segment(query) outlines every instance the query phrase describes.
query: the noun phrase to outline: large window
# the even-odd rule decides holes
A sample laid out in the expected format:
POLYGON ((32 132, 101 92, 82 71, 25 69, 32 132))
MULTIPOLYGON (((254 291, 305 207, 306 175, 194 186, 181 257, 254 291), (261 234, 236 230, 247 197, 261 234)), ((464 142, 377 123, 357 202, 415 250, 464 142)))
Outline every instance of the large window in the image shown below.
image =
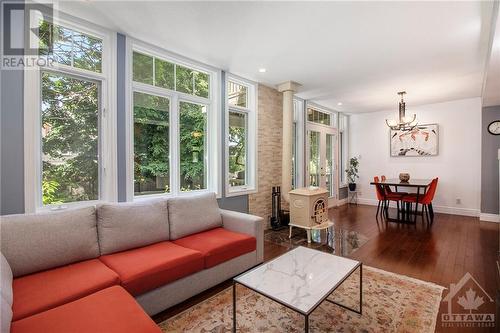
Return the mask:
POLYGON ((341 113, 339 115, 339 145, 340 153, 339 151, 340 167, 340 186, 347 186, 347 177, 346 172, 348 165, 348 130, 349 126, 348 125, 349 117, 341 113))
POLYGON ((133 171, 133 196, 176 194, 207 190, 218 192, 218 136, 216 105, 216 86, 217 74, 214 70, 170 56, 167 52, 143 46, 138 42, 134 42, 130 51, 131 63, 133 117, 133 171))
POLYGON ((180 129, 180 190, 184 192, 189 191, 206 189, 207 166, 206 143, 207 106, 194 103, 181 101, 180 104, 180 121, 179 125, 180 129))
POLYGON ((304 101, 298 98, 294 97, 293 104, 294 117, 293 122, 293 129, 292 136, 293 134, 292 149, 292 189, 298 188, 303 186, 304 152, 304 101))
POLYGON ((226 129, 227 159, 227 195, 236 195, 254 192, 256 188, 256 94, 256 86, 254 83, 229 75, 226 81, 227 109, 226 119, 227 123, 226 129))
POLYGON ((133 96, 134 110, 134 180, 134 194, 139 195, 161 193, 170 193, 170 188, 169 137, 170 129, 169 115, 170 109, 170 100, 167 98, 138 92, 134 92, 133 96))
POLYGON ((97 200, 99 195, 99 83, 58 73, 42 72, 41 130, 42 146, 42 200, 44 205, 65 203, 77 201, 92 200, 97 200))
POLYGON ((25 72, 25 155, 26 167, 25 190, 25 204, 27 212, 33 212, 44 207, 51 209, 57 207, 63 210, 66 206, 104 199, 113 201, 116 197, 114 155, 115 137, 114 133, 115 112, 110 100, 114 100, 109 60, 112 54, 111 34, 90 25, 82 26, 66 20, 62 14, 60 19, 50 24, 36 17, 30 18, 39 24, 39 35, 40 55, 53 60, 53 66, 33 68, 25 72))

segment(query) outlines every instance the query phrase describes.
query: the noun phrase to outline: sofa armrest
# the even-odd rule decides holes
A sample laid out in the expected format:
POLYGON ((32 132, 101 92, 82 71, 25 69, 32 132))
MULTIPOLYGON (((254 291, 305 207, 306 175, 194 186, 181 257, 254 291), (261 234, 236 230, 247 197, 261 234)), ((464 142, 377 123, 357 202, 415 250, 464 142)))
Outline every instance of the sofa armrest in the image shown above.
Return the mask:
POLYGON ((225 210, 221 209, 222 222, 225 229, 236 232, 247 234, 252 236, 256 238, 256 242, 257 262, 259 263, 263 262, 264 256, 264 225, 263 218, 257 216, 233 211, 225 210))

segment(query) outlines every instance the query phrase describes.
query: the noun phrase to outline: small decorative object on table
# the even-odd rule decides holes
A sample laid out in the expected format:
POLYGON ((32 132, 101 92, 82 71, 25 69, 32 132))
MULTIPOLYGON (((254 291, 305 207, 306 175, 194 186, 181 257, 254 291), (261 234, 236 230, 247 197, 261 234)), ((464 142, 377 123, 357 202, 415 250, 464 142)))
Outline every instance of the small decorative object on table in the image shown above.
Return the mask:
POLYGON ((400 181, 406 183, 410 180, 410 174, 408 173, 400 173, 399 176, 400 181))

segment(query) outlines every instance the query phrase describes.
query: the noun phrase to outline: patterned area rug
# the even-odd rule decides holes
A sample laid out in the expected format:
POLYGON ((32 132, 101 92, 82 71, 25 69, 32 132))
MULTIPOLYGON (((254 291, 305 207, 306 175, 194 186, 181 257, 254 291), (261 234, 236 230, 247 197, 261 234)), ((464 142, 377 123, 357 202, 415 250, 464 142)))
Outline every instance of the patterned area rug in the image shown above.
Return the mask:
MULTIPOLYGON (((443 287, 430 283, 369 267, 363 266, 363 312, 362 316, 325 301, 310 316, 310 332, 434 332, 443 287)), ((304 332, 304 317, 238 284, 237 293, 237 332, 304 332)), ((232 288, 228 288, 214 296, 161 323, 160 327, 163 332, 211 332, 216 333, 231 332, 232 324, 232 288)), ((329 298, 356 310, 359 305, 359 275, 354 273, 329 298)))

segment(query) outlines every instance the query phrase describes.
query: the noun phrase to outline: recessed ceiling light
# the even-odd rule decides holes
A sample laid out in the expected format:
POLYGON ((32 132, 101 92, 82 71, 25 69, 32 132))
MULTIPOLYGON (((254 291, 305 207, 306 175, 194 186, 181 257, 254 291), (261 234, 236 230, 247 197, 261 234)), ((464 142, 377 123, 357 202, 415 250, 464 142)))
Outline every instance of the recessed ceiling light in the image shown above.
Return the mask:
POLYGON ((259 71, 261 73, 265 73, 266 71, 266 69, 264 68, 259 68, 258 72, 259 71))
POLYGON ((338 102, 337 105, 340 106, 344 104, 342 102, 338 102))

